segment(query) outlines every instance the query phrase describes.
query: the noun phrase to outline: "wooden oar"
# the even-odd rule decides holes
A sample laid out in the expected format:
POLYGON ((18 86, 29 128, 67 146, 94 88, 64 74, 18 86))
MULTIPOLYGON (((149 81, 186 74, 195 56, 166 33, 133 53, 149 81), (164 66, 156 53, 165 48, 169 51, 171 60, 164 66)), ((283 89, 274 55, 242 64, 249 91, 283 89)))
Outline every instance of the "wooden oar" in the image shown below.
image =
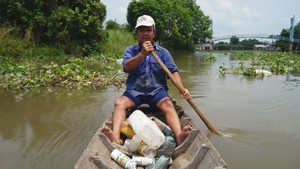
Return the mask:
MULTIPOLYGON (((177 84, 177 82, 175 78, 169 70, 165 65, 154 51, 151 51, 152 54, 164 71, 171 80, 173 84, 174 84, 181 94, 183 94, 185 93, 185 89, 177 84)), ((186 100, 188 101, 188 102, 197 113, 202 120, 208 128, 209 130, 218 135, 220 135, 220 134, 210 123, 203 114, 196 106, 193 102, 191 98, 190 98, 186 100)))

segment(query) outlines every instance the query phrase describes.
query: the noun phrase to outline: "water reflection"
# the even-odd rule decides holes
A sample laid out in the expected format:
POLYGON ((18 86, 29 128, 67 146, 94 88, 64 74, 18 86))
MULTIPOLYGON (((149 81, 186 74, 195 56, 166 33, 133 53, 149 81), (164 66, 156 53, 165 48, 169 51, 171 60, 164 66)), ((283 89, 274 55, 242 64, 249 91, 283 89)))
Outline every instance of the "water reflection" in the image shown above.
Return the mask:
POLYGON ((103 112, 99 113, 98 107, 100 102, 96 97, 92 97, 92 93, 85 92, 81 93, 75 93, 65 92, 62 94, 34 95, 29 97, 25 97, 21 99, 16 98, 13 93, 2 91, 0 105, 1 108, 0 113, 1 118, 0 129, 0 136, 1 142, 0 147, 1 151, 0 156, 0 160, 1 168, 45 168, 46 165, 50 168, 65 168, 61 166, 70 166, 69 159, 75 160, 66 153, 76 147, 73 139, 76 139, 78 144, 85 145, 81 143, 81 138, 87 136, 91 137, 98 127, 93 125, 101 122, 99 117, 103 112), (20 163, 15 163, 15 161, 20 161, 20 163))
POLYGON ((288 90, 292 90, 300 85, 300 73, 295 72, 293 73, 287 72, 286 75, 286 80, 285 78, 286 82, 286 85, 289 87, 288 90))

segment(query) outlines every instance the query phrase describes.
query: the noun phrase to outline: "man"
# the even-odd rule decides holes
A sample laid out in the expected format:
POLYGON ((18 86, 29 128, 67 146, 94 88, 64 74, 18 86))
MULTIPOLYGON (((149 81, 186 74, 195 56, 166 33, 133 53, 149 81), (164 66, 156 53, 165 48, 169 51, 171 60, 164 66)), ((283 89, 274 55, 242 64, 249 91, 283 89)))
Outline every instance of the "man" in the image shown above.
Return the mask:
MULTIPOLYGON (((180 145, 186 138, 193 128, 190 126, 185 126, 182 130, 178 115, 174 107, 173 102, 167 92, 168 91, 167 82, 167 76, 155 59, 151 54, 153 50, 160 58, 173 75, 179 85, 183 88, 183 86, 177 67, 174 62, 173 59, 168 50, 153 42, 156 34, 155 23, 152 17, 147 15, 138 17, 135 29, 135 33, 139 42, 137 45, 127 47, 123 55, 123 67, 125 72, 129 74, 126 83, 127 88, 123 95, 115 100, 114 104, 113 123, 113 130, 106 126, 101 129, 101 132, 105 134, 110 140, 118 144, 122 144, 122 140, 120 138, 120 130, 122 122, 126 120, 126 109, 145 103, 149 104, 152 107, 159 107, 165 114, 167 122, 171 129, 173 130, 177 144, 180 145)), ((186 88, 182 98, 188 99, 190 98, 189 92, 186 88)))

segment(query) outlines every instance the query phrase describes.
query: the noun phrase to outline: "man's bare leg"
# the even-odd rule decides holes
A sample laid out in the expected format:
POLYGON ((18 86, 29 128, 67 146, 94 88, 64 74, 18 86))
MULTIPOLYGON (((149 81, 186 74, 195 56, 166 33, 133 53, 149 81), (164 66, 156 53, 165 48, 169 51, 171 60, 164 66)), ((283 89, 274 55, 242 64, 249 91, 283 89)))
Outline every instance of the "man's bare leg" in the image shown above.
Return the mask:
POLYGON ((109 127, 105 126, 100 130, 103 133, 107 136, 109 140, 118 144, 122 144, 123 141, 120 138, 120 131, 122 123, 122 122, 126 120, 126 109, 127 109, 134 106, 134 103, 128 98, 124 96, 122 96, 115 100, 114 105, 114 111, 112 119, 113 124, 113 128, 112 131, 109 127))
POLYGON ((190 126, 185 126, 182 130, 179 118, 177 113, 175 109, 172 101, 170 98, 166 97, 167 98, 163 98, 157 105, 164 113, 165 111, 166 120, 168 124, 173 131, 175 135, 176 143, 177 141, 177 146, 181 144, 187 137, 190 133, 192 129, 192 127, 190 126))
POLYGON ((187 125, 188 126, 184 126, 183 129, 182 129, 180 134, 176 137, 177 143, 177 145, 179 145, 185 141, 185 140, 191 132, 192 128, 191 126, 187 125))
POLYGON ((112 130, 107 126, 105 126, 101 128, 100 132, 101 132, 106 135, 108 139, 112 142, 114 142, 118 144, 122 144, 123 142, 118 136, 114 134, 113 130, 112 130))

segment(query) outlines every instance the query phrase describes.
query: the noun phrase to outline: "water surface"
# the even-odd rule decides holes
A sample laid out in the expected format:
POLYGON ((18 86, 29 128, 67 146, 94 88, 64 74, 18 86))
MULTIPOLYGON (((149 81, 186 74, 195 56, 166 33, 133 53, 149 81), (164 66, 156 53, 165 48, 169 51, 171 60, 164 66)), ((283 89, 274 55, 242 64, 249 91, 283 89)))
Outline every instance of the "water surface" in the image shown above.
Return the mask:
MULTIPOLYGON (((191 92, 193 101, 215 128, 222 132, 223 137, 211 134, 198 116, 186 101, 181 99, 175 87, 170 84, 170 93, 203 130, 227 163, 230 169, 265 169, 269 168, 276 169, 295 169, 300 167, 300 145, 299 147, 300 135, 298 131, 300 127, 299 99, 300 95, 300 73, 292 73, 288 75, 274 75, 260 79, 248 79, 242 76, 230 75, 219 77, 218 67, 223 63, 227 66, 237 65, 239 61, 230 61, 228 56, 221 53, 212 53, 219 59, 214 63, 203 63, 201 59, 203 53, 197 52, 195 53, 173 53, 175 61, 180 69, 184 84, 191 92)), ((84 91, 72 91, 59 94, 34 94, 29 98, 20 98, 4 90, 0 90, 0 169, 15 169, 19 168, 28 169, 65 169, 73 167, 88 143, 103 121, 113 111, 113 100, 122 94, 124 89, 109 88, 84 91)))

